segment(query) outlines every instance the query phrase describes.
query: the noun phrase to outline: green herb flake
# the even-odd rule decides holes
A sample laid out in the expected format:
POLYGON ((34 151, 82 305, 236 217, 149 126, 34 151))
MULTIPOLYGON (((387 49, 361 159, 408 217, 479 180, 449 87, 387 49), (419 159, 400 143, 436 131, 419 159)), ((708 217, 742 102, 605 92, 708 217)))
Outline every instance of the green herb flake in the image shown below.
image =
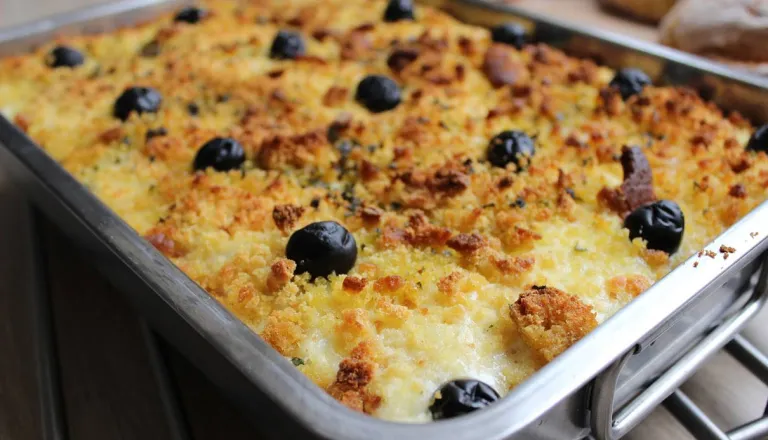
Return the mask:
POLYGON ((305 361, 301 358, 297 357, 293 357, 291 360, 292 364, 295 366, 305 365, 305 361))

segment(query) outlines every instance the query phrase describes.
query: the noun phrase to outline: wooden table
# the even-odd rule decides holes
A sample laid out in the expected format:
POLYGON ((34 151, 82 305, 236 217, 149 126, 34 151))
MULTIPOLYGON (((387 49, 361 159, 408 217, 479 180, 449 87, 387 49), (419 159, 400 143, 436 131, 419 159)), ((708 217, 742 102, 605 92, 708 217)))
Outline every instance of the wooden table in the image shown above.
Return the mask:
MULTIPOLYGON (((144 343, 140 321, 119 294, 89 267, 53 229, 46 228, 45 247, 50 269, 44 276, 51 286, 53 323, 61 362, 61 380, 66 408, 66 429, 70 438, 80 440, 173 438, 174 428, 165 416, 160 390, 149 366, 150 353, 144 343)), ((30 219, 25 202, 0 171, 0 345, 0 439, 41 439, 41 421, 34 367, 34 354, 29 308, 29 288, 33 277, 29 237, 30 219)), ((682 388, 722 427, 730 427, 760 416, 765 405, 768 389, 727 354, 719 353, 682 388)), ((226 437, 233 440, 259 438, 258 434, 193 366, 170 351, 168 360, 192 438, 204 440, 226 437)), ((647 39, 654 39, 654 29, 602 15, 590 0, 521 0, 522 5, 538 11, 558 15, 647 39)), ((100 2, 106 0, 0 0, 0 26, 25 22, 37 17, 100 2)), ((661 407, 629 435, 629 439, 692 439, 661 407)), ((758 347, 768 353, 768 336, 764 330, 768 312, 763 312, 744 333, 758 347)))

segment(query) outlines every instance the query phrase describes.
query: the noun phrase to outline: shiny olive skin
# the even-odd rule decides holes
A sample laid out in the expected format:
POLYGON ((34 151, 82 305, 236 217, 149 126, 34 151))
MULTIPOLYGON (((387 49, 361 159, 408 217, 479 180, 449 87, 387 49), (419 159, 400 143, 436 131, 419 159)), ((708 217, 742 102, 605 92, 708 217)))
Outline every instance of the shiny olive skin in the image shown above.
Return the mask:
POLYGON ((646 241, 648 249, 663 251, 671 255, 678 251, 682 242, 685 226, 684 214, 677 203, 667 200, 661 200, 638 207, 624 219, 624 227, 629 230, 629 239, 641 238, 646 241))
POLYGON ((218 171, 227 171, 240 168, 243 164, 245 160, 245 153, 242 145, 233 139, 229 138, 216 137, 205 143, 198 151, 194 160, 193 166, 194 170, 203 170, 210 167, 218 171))
POLYGON ((332 273, 345 274, 349 272, 355 264, 358 251, 355 238, 346 228, 334 221, 322 221, 313 223, 295 231, 289 239, 286 248, 286 257, 297 263, 295 274, 309 273, 313 279, 319 277, 326 277, 332 273))
POLYGON ((492 138, 487 149, 487 159, 494 167, 504 168, 511 163, 515 164, 518 172, 526 168, 526 165, 535 154, 535 145, 533 140, 525 133, 521 131, 509 130, 500 133, 492 138))
POLYGON ((117 99, 114 105, 113 114, 116 117, 124 121, 128 119, 131 113, 135 112, 139 114, 148 113, 156 113, 159 109, 162 103, 162 97, 156 89, 149 87, 132 87, 125 90, 117 99))
POLYGON ((73 48, 66 46, 57 46, 49 52, 47 63, 49 67, 54 68, 66 67, 73 68, 82 65, 85 61, 85 56, 79 51, 73 48))
POLYGON ((624 101, 635 95, 641 93, 644 88, 652 84, 650 77, 646 73, 641 70, 633 68, 626 68, 618 71, 610 83, 609 86, 618 90, 624 101))
POLYGON ((433 402, 429 408, 434 420, 438 420, 452 418, 467 414, 486 407, 496 401, 500 398, 499 394, 491 387, 483 382, 473 379, 456 379, 443 384, 436 392, 433 402))
POLYGON ((395 108, 401 103, 402 97, 402 93, 400 87, 394 80, 382 75, 369 75, 362 80, 358 85, 356 92, 355 99, 362 105, 373 113, 379 113, 391 110, 395 108))

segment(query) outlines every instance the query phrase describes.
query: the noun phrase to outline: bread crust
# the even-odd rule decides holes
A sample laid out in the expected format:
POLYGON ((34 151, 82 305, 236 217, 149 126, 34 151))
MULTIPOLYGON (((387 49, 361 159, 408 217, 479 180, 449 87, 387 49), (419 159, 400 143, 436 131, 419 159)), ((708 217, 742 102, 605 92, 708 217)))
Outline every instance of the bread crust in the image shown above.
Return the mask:
POLYGON ((768 35, 768 0, 683 0, 674 7, 661 23, 660 30, 660 39, 662 43, 688 52, 740 62, 746 65, 768 62, 768 50, 764 43, 768 35))
POLYGON ((600 0, 601 5, 605 7, 631 16, 636 19, 649 22, 655 23, 659 22, 674 5, 677 0, 600 0))

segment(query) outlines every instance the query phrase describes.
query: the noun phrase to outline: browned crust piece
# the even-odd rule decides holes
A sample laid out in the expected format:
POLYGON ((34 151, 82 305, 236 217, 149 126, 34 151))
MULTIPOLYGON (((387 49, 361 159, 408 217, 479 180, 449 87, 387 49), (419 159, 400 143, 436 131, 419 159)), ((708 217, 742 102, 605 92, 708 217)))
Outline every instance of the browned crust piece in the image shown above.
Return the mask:
POLYGON ((549 362, 595 328, 597 324, 594 311, 577 297, 566 293, 556 288, 534 286, 533 288, 522 293, 516 302, 510 306, 510 316, 515 323, 525 343, 545 362, 549 362))
POLYGON ((349 408, 369 415, 381 405, 381 397, 370 392, 367 388, 376 373, 376 364, 371 360, 372 356, 370 348, 367 343, 362 343, 352 350, 351 357, 345 359, 340 363, 335 382, 326 390, 330 395, 349 408))
POLYGON ((622 150, 621 160, 624 176, 624 180, 620 187, 615 189, 603 188, 598 195, 598 200, 602 204, 618 214, 623 218, 638 207, 656 200, 656 196, 653 189, 651 167, 641 148, 624 146, 622 150))
POLYGON ((672 8, 675 4, 677 0, 600 0, 600 4, 608 10, 629 16, 640 21, 652 23, 658 23, 672 8))
POLYGON ((683 0, 677 4, 660 25, 660 41, 665 44, 689 52, 706 55, 714 55, 735 61, 748 62, 768 62, 768 50, 763 42, 768 36, 768 0, 683 0))

